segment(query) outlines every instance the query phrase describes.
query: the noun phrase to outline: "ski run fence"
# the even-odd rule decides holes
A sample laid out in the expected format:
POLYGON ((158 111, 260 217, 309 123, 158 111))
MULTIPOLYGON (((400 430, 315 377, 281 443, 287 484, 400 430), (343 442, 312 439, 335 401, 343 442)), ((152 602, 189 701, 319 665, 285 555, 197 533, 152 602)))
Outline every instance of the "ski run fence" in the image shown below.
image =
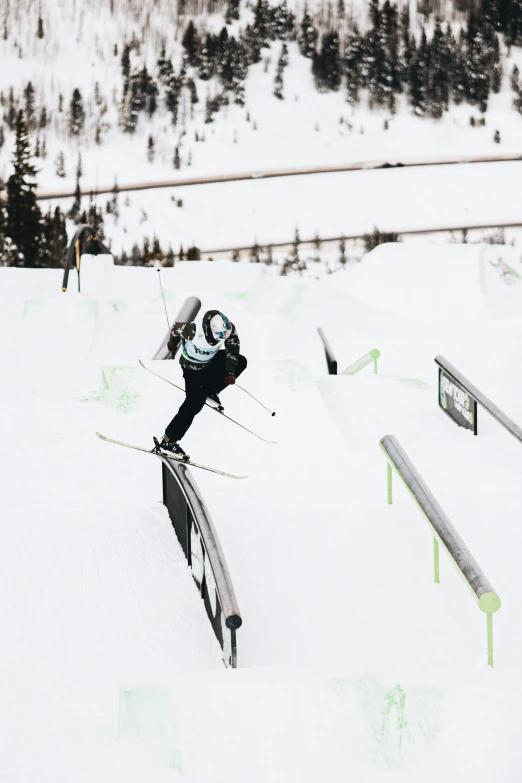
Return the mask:
POLYGON ((486 614, 487 640, 487 658, 489 666, 493 666, 493 614, 500 608, 501 600, 448 517, 435 498, 410 459, 396 438, 390 434, 380 439, 380 446, 387 460, 388 504, 393 504, 392 474, 394 469, 406 486, 433 532, 434 560, 434 583, 440 583, 439 555, 439 545, 442 544, 472 593, 480 610, 486 614))

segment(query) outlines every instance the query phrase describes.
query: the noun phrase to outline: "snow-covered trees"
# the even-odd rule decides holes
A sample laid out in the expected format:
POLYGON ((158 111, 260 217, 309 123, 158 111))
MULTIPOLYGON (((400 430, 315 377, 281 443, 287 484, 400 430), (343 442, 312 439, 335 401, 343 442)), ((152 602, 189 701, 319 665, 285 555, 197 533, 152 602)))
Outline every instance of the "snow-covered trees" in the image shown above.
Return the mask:
POLYGON ((5 228, 5 234, 18 248, 20 265, 36 267, 41 244, 42 224, 42 215, 36 201, 35 191, 36 187, 36 170, 31 161, 30 141, 28 127, 21 109, 17 117, 15 128, 15 147, 13 159, 13 165, 14 171, 7 181, 7 202, 5 228))
POLYGON ((83 128, 85 121, 85 113, 82 96, 79 89, 75 88, 72 94, 69 110, 69 133, 74 136, 79 136, 83 128))
POLYGON ((319 91, 335 90, 339 89, 341 82, 341 65, 339 35, 335 32, 329 32, 322 40, 321 50, 315 54, 313 60, 313 72, 316 86, 319 91))

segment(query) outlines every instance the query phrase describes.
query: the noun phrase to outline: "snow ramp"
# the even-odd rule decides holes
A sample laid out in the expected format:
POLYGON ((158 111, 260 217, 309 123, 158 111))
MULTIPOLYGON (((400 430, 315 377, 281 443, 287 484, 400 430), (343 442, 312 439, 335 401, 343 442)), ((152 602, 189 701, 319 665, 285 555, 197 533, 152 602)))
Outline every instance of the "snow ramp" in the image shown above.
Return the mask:
MULTIPOLYGON (((520 721, 521 668, 502 651, 519 649, 498 627, 496 670, 486 667, 483 627, 454 572, 443 565, 441 585, 433 585, 431 539, 406 494, 391 509, 386 502, 386 467, 377 442, 389 430, 406 441, 406 448, 444 506, 475 554, 499 591, 509 626, 516 626, 516 594, 511 580, 517 549, 510 514, 481 517, 478 496, 470 508, 471 478, 440 461, 435 483, 436 454, 452 453, 460 468, 472 451, 461 452, 456 433, 428 397, 429 388, 403 386, 400 379, 417 378, 430 387, 433 356, 440 351, 458 363, 477 334, 500 370, 503 341, 517 330, 513 319, 499 322, 493 334, 486 322, 464 335, 451 324, 421 326, 418 318, 379 308, 329 283, 273 278, 254 265, 182 263, 163 278, 170 313, 190 294, 227 313, 236 324, 249 365, 240 382, 278 412, 273 419, 237 387, 222 394, 227 411, 278 444, 262 444, 209 409, 200 413, 186 440, 187 450, 203 462, 250 475, 240 483, 201 473, 196 478, 214 521, 237 592, 244 623, 238 633, 238 671, 224 671, 215 639, 161 500, 161 473, 157 459, 103 444, 94 438, 94 430, 134 443, 149 443, 151 433, 160 433, 182 400, 181 393, 142 370, 136 362, 153 355, 165 326, 154 269, 109 271, 122 282, 110 300, 88 296, 108 306, 84 366, 118 380, 119 387, 86 386, 80 396, 48 381, 53 394, 21 397, 4 390, 2 466, 6 484, 4 515, 3 628, 11 644, 3 651, 4 693, 3 721, 8 741, 3 763, 11 779, 20 781, 45 771, 52 779, 201 780, 273 781, 349 777, 363 781, 511 780, 519 765, 515 733, 520 721), (316 326, 323 326, 336 352, 345 346, 347 364, 374 346, 381 350, 378 375, 328 378, 316 326), (27 447, 18 434, 29 430, 36 443, 45 443, 45 458, 28 478, 27 447), (31 757, 19 750, 28 730, 33 738, 31 757), (490 537, 495 520, 503 535, 490 537)), ((516 472, 518 456, 488 433, 479 456, 483 489, 488 470, 516 472)), ((182 376, 176 362, 155 362, 153 367, 178 383, 182 376)), ((491 367, 477 348, 471 369, 491 367)), ((489 377, 504 389, 506 375, 489 377)), ((508 498, 517 506, 516 488, 508 498)))

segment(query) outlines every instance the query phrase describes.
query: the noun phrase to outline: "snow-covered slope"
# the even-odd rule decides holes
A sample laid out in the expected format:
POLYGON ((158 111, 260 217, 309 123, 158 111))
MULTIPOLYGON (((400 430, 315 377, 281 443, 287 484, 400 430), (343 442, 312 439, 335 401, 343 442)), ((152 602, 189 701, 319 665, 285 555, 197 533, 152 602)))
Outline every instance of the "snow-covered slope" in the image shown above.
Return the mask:
MULTIPOLYGON (((122 132, 119 114, 123 88, 121 57, 125 43, 135 42, 131 57, 133 70, 146 65, 156 78, 162 43, 177 69, 181 59, 181 38, 189 19, 174 2, 141 2, 81 3, 26 0, 6 8, 7 38, 0 37, 2 118, 7 118, 10 88, 23 107, 23 91, 29 82, 35 87, 35 117, 46 107, 46 127, 33 131, 33 144, 39 139, 38 176, 40 190, 75 189, 79 153, 82 157, 82 209, 88 208, 88 196, 97 186, 170 179, 176 175, 193 176, 282 167, 379 159, 396 160, 520 152, 520 117, 513 109, 508 76, 522 57, 516 47, 505 53, 505 80, 500 94, 491 96, 484 126, 470 124, 470 118, 479 119, 477 110, 467 105, 454 106, 441 120, 418 119, 401 98, 396 113, 368 110, 364 101, 354 109, 346 102, 344 87, 337 92, 319 93, 314 86, 310 59, 301 56, 296 43, 289 43, 289 61, 284 74, 284 101, 274 97, 274 79, 282 45, 280 40, 263 50, 263 61, 250 67, 245 84, 246 104, 223 106, 210 124, 205 122, 205 100, 220 91, 215 79, 204 81, 194 75, 199 102, 193 106, 185 89, 176 126, 160 95, 158 109, 151 118, 143 111, 134 135, 122 132), (86 118, 81 136, 72 137, 67 130, 69 105, 74 88, 81 90, 86 118), (61 152, 64 156, 64 177, 58 176, 56 161, 61 152), (39 13, 43 20, 44 38, 36 36, 39 13), (174 149, 179 148, 181 170, 174 169, 174 149), (149 161, 148 142, 151 137, 155 150, 149 161), (96 143, 96 129, 101 129, 101 144, 96 143), (498 129, 502 144, 493 142, 498 129)), ((373 225, 394 230, 463 222, 499 223, 511 219, 517 199, 509 183, 518 181, 517 167, 506 166, 491 173, 459 171, 455 168, 430 174, 367 172, 348 178, 323 177, 286 183, 252 183, 222 188, 218 195, 212 187, 119 198, 117 214, 106 214, 106 230, 116 253, 130 252, 134 243, 158 235, 165 253, 170 243, 177 253, 180 245, 195 244, 205 249, 289 240, 298 225, 302 236, 312 237, 316 231, 323 237, 373 229, 373 225)), ((220 32, 224 19, 218 4, 207 18, 204 3, 199 3, 196 24, 220 32)), ((10 176, 14 135, 5 125, 6 142, 0 149, 0 179, 10 176)), ((364 4, 351 4, 351 18, 364 17, 364 4)), ((241 26, 253 19, 252 9, 242 7, 241 26)), ((323 3, 308 3, 309 10, 328 11, 323 3)), ((421 18, 412 15, 413 29, 417 30, 421 18)), ((97 205, 104 208, 109 200, 104 196, 97 205)), ((301 14, 301 3, 288 3, 301 14)), ((238 34, 236 22, 228 30, 238 34)))
MULTIPOLYGON (((100 443, 93 431, 145 445, 164 428, 182 398, 178 392, 142 370, 136 360, 151 358, 166 329, 156 270, 83 267, 82 293, 61 294, 57 272, 1 269, 2 288, 1 466, 3 476, 0 583, 2 587, 2 771, 9 780, 115 780, 315 780, 354 776, 359 780, 512 781, 520 774, 516 737, 522 692, 519 593, 519 444, 480 411, 478 438, 456 428, 438 409, 434 353, 444 353, 516 420, 522 421, 515 356, 520 345, 522 312, 513 296, 521 281, 508 285, 498 273, 500 248, 381 246, 359 266, 320 282, 268 277, 256 265, 184 263, 162 273, 171 316, 190 293, 231 315, 250 363, 241 383, 278 412, 273 420, 237 387, 222 394, 228 412, 279 443, 262 444, 205 409, 183 443, 200 461, 250 474, 240 483, 201 473, 196 477, 212 514, 226 556, 244 620, 238 635, 239 671, 223 671, 218 646, 162 505, 159 464, 150 457, 100 443), (388 431, 398 436, 501 596, 503 604, 495 619, 495 670, 485 665, 485 620, 447 560, 441 559, 441 585, 433 585, 431 535, 407 493, 397 486, 394 506, 386 505, 385 465, 377 440, 388 431), (323 325, 342 367, 373 347, 382 350, 378 375, 328 377, 316 328, 323 325)), ((177 362, 156 366, 166 377, 181 379, 177 362)), ((503 256, 503 263, 516 270, 520 260, 503 256)))

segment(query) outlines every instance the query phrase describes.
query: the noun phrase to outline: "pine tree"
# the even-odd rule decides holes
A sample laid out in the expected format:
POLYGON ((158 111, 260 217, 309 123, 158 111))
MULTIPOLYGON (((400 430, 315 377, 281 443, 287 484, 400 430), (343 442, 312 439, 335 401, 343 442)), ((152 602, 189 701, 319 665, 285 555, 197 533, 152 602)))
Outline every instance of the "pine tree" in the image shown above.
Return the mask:
POLYGON ((172 124, 177 125, 180 96, 181 98, 182 81, 181 74, 178 78, 172 75, 166 89, 165 100, 167 108, 171 113, 172 117, 172 124))
POLYGON ((81 211, 81 200, 80 177, 77 170, 77 173, 76 183, 74 200, 70 210, 69 211, 68 216, 74 223, 78 224, 81 211))
POLYGON ((0 125, 0 149, 4 146, 5 140, 5 135, 3 125, 0 125))
POLYGON ((158 69, 158 78, 162 84, 167 85, 169 82, 173 74, 173 66, 171 60, 166 58, 166 52, 165 45, 163 45, 160 56, 157 63, 158 69))
POLYGON ((163 253, 158 237, 155 235, 153 236, 152 253, 151 255, 153 260, 162 262, 163 258, 163 253))
POLYGON ((286 43, 283 42, 280 56, 278 62, 274 85, 274 95, 279 99, 283 99, 283 75, 284 69, 288 61, 288 49, 286 43))
POLYGON ((346 41, 344 64, 344 68, 346 75, 346 99, 352 105, 356 105, 359 100, 359 90, 362 85, 361 72, 363 60, 363 42, 356 25, 346 41))
POLYGON ((40 129, 43 129, 47 127, 48 118, 47 115, 47 111, 45 106, 44 105, 41 109, 40 114, 39 121, 38 125, 40 129))
POLYGON ((192 246, 187 249, 186 256, 186 261, 196 261, 201 260, 201 254, 200 249, 196 246, 192 246))
POLYGON ((339 257, 339 262, 343 268, 344 269, 347 261, 346 254, 346 241, 344 237, 341 237, 339 245, 340 256, 339 257))
POLYGON ((59 207, 55 207, 54 213, 50 211, 43 219, 43 235, 45 240, 42 244, 39 255, 39 265, 57 268, 62 267, 67 249, 67 234, 65 217, 59 207))
POLYGON ((130 46, 127 44, 125 44, 122 54, 121 59, 121 66, 123 78, 126 79, 129 77, 131 64, 130 61, 130 46))
POLYGON ((36 266, 41 241, 42 227, 42 215, 37 203, 35 194, 36 184, 36 170, 31 161, 29 132, 23 113, 20 109, 17 117, 15 129, 15 148, 13 160, 14 173, 9 177, 7 184, 7 210, 6 233, 17 247, 20 254, 20 260, 24 266, 36 266))
POLYGON ((39 39, 43 39, 44 37, 44 29, 43 20, 40 14, 38 18, 37 31, 37 38, 39 39))
POLYGON ((83 100, 79 89, 75 88, 72 95, 69 111, 69 133, 74 136, 79 136, 83 128, 85 120, 85 113, 83 105, 83 100))
POLYGON ((430 63, 427 71, 429 112, 432 117, 436 119, 440 119, 447 108, 449 103, 449 58, 446 46, 446 39, 439 22, 436 22, 434 32, 430 44, 430 63))
POLYGON ((170 244, 166 255, 166 259, 165 266, 168 267, 173 267, 175 263, 175 255, 174 253, 171 245, 170 244))
POLYGON ((180 147, 176 146, 174 152, 173 164, 175 169, 179 170, 181 166, 181 162, 180 157, 179 148, 180 147))
POLYGON ((142 256, 142 264, 145 266, 149 265, 150 260, 151 256, 150 249, 150 244, 149 240, 147 236, 144 237, 142 256))
POLYGON ((188 64, 193 67, 197 66, 198 64, 199 38, 193 21, 190 20, 182 40, 182 45, 185 50, 188 64))
POLYGON ((8 126, 10 130, 14 130, 16 122, 17 116, 17 111, 13 88, 11 87, 9 91, 8 103, 7 122, 8 126))
POLYGON ((63 178, 66 176, 65 163, 65 157, 63 151, 60 151, 55 161, 55 172, 58 177, 63 178))
POLYGON ((299 27, 298 38, 297 38, 299 49, 302 55, 309 58, 313 57, 316 51, 318 37, 318 33, 314 26, 311 18, 305 6, 305 8, 302 21, 299 27))
POLYGON ((300 237, 299 230, 296 226, 294 240, 291 255, 291 263, 297 266, 300 263, 299 248, 301 242, 300 237))
POLYGON ((199 78, 206 81, 213 77, 216 71, 216 59, 217 49, 216 42, 213 35, 207 34, 203 43, 199 46, 198 63, 198 72, 199 78))
POLYGON ((31 82, 28 82, 24 90, 25 114, 27 124, 30 131, 35 130, 35 91, 31 82))
POLYGON ((192 78, 187 81, 187 86, 190 92, 190 97, 191 105, 196 105, 199 101, 196 84, 192 78))
POLYGON ((148 139, 147 148, 147 158, 149 163, 152 163, 154 159, 155 153, 155 147, 154 140, 153 136, 149 135, 148 139))
POLYGON ((495 94, 499 93, 502 85, 503 73, 503 68, 498 37, 495 35, 492 40, 493 48, 493 63, 491 85, 492 90, 495 94))
POLYGON ((239 14, 240 0, 227 0, 227 5, 226 14, 225 18, 226 24, 230 24, 234 20, 239 20, 240 16, 239 14))
POLYGON ((320 53, 316 53, 313 59, 313 72, 317 89, 322 92, 330 90, 338 90, 341 83, 341 67, 339 38, 336 32, 327 33, 323 38, 320 53))

